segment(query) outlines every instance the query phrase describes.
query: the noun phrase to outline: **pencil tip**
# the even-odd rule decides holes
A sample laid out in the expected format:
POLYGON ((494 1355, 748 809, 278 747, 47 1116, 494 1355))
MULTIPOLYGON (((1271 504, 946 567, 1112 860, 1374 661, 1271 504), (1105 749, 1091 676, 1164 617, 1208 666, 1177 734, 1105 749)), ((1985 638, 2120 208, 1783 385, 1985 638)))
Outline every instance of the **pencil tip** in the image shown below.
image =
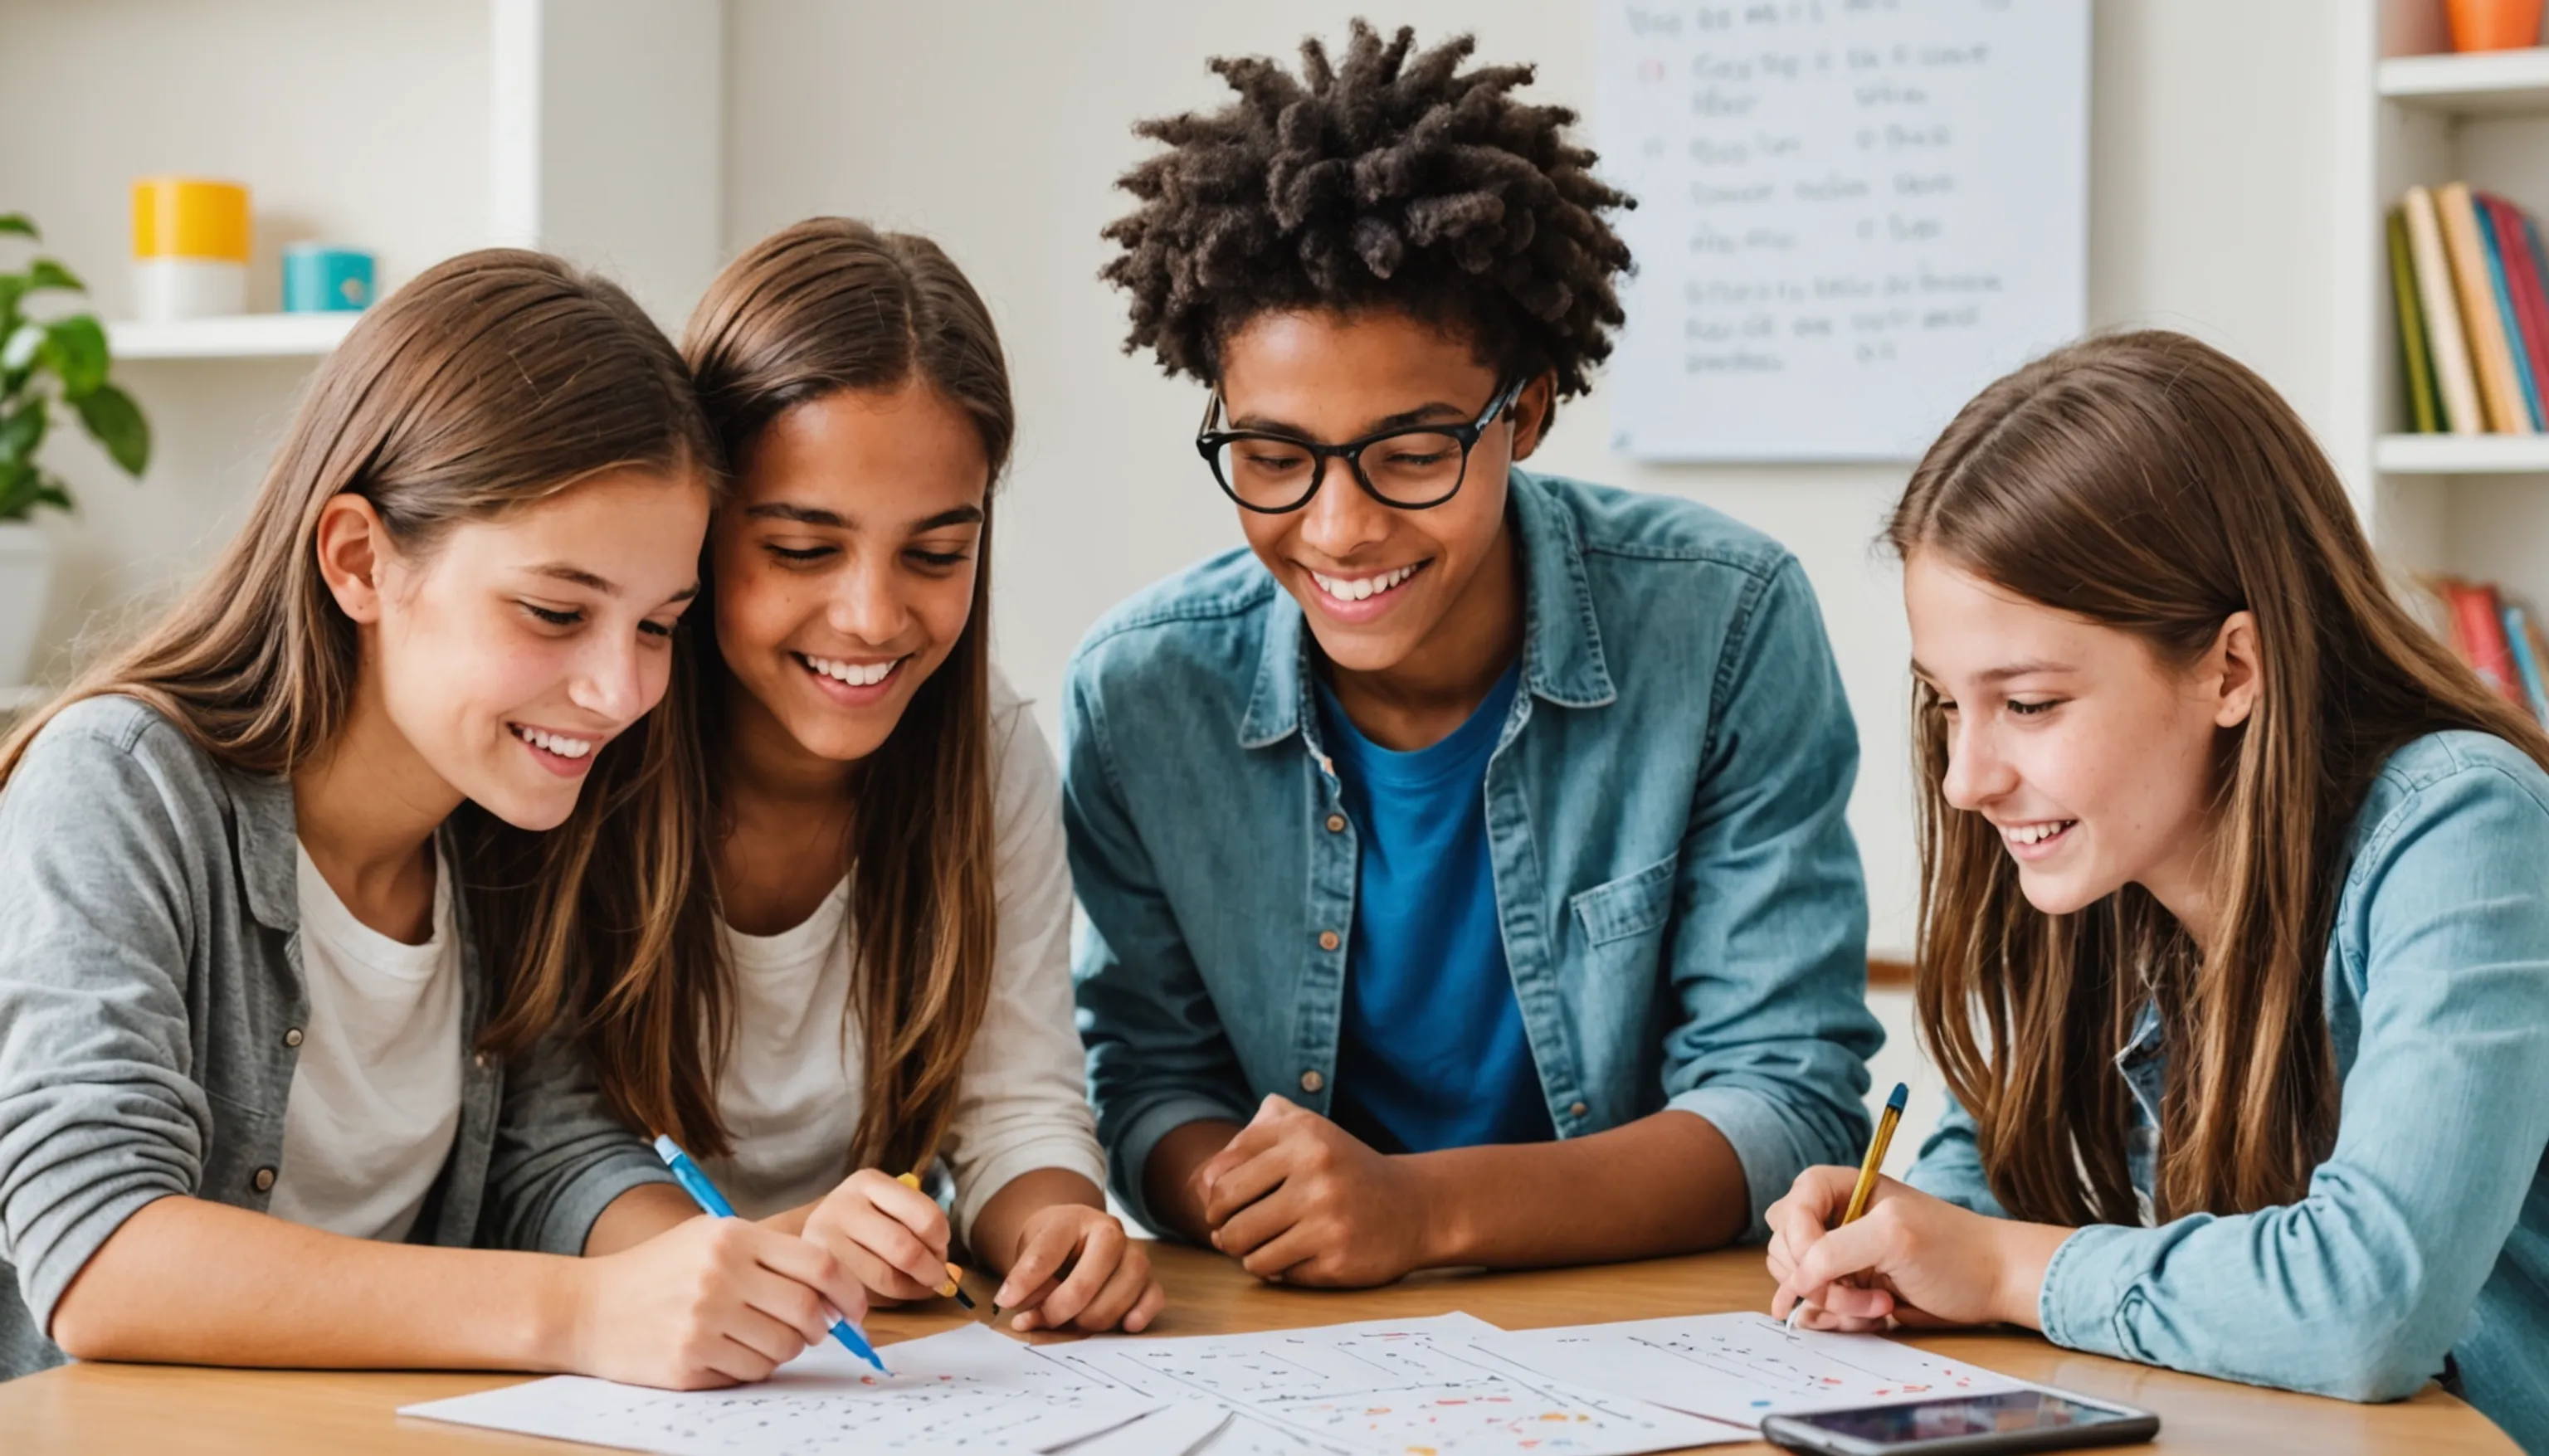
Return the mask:
POLYGON ((1908 1099, 1908 1083, 1899 1082, 1887 1100, 1887 1107, 1899 1113, 1905 1109, 1908 1099))

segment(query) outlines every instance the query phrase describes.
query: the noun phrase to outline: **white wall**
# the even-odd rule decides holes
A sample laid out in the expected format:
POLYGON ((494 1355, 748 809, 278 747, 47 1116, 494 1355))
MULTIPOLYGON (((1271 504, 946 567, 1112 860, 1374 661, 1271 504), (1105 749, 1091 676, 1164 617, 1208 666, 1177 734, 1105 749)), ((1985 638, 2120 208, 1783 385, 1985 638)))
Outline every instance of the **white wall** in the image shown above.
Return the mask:
MULTIPOLYGON (((255 239, 248 305, 263 312, 279 307, 279 254, 288 242, 326 238, 375 250, 386 286, 450 253, 480 244, 487 227, 487 0, 369 0, 353 26, 337 0, 11 0, 0 12, 0 89, 12 120, 0 129, 0 211, 28 211, 46 230, 43 251, 66 260, 92 288, 91 308, 104 319, 130 317, 131 179, 173 172, 250 182, 255 239)), ((47 454, 83 503, 77 517, 42 516, 60 551, 37 670, 97 611, 160 593, 198 569, 234 528, 283 427, 308 361, 184 361, 119 362, 115 376, 142 406, 154 430, 154 460, 142 484, 133 485, 63 419, 47 454)))
MULTIPOLYGON (((1305 33, 1340 38, 1355 13, 1417 26, 1422 43, 1463 28, 1476 33, 1484 58, 1540 62, 1537 96, 1590 113, 1594 43, 1585 0, 1409 0, 1384 11, 1336 0, 1274 6, 1230 0, 1112 0, 1103 6, 944 6, 868 0, 728 0, 726 220, 730 250, 803 215, 833 211, 935 235, 970 272, 1000 319, 1016 379, 1022 433, 996 547, 998 648, 1022 688, 1051 702, 1070 647, 1104 607, 1140 586, 1241 539, 1232 515, 1188 446, 1201 394, 1121 353, 1122 303, 1093 276, 1110 253, 1097 229, 1129 205, 1110 183, 1148 148, 1129 133, 1134 119, 1217 103, 1226 92, 1203 64, 1214 53, 1289 52, 1305 33)), ((2315 424, 2328 397, 2334 151, 2324 138, 2335 79, 2332 19, 2317 0, 2100 0, 2095 33, 2091 291, 2093 322, 2186 327, 2237 352, 2285 389, 2315 424)), ((1607 409, 1599 390, 1562 416, 1539 464, 1569 474, 1701 500, 1770 532, 1797 552, 1819 592, 1863 740, 1863 768, 1851 814, 1867 861, 1877 954, 1908 953, 1915 905, 1903 666, 1908 653, 1893 569, 1870 546, 1903 468, 1647 467, 1609 454, 1607 409)))

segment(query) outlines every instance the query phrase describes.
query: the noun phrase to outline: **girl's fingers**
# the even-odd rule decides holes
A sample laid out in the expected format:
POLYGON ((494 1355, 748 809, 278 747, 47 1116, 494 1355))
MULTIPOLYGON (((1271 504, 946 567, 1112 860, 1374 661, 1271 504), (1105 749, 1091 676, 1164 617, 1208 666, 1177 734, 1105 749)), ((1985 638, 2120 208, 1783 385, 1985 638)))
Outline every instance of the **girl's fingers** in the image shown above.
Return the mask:
POLYGON ((1894 1310, 1894 1300, 1883 1290, 1837 1283, 1824 1290, 1821 1304, 1826 1312, 1841 1319, 1880 1321, 1894 1310))
POLYGON ((810 1343, 799 1327, 755 1306, 741 1310, 723 1323, 723 1332, 733 1344, 749 1350, 768 1363, 759 1375, 747 1375, 732 1371, 739 1379, 758 1380, 765 1378, 770 1370, 794 1358, 810 1343))
POLYGON ((1146 1329, 1155 1321, 1165 1305, 1165 1289, 1153 1279, 1132 1310, 1122 1320, 1122 1328, 1129 1333, 1139 1333, 1146 1329))
POLYGON ((925 1193, 876 1169, 863 1169, 849 1180, 870 1205, 906 1228, 943 1265, 951 1233, 943 1209, 925 1193))
POLYGON ((767 1379, 782 1362, 771 1359, 757 1348, 729 1333, 708 1360, 708 1367, 721 1382, 735 1384, 755 1384, 767 1379))
POLYGON ((1055 1274, 1079 1247, 1078 1231, 1065 1225, 1041 1223, 1032 1228, 1025 1245, 1003 1279, 993 1303, 1004 1309, 1030 1310, 1039 1305, 1056 1282, 1055 1274))
POLYGON ((820 1339, 829 1322, 829 1314, 836 1313, 854 1321, 865 1319, 868 1288, 853 1268, 826 1248, 805 1238, 777 1235, 765 1240, 757 1255, 758 1266, 775 1276, 780 1289, 767 1298, 750 1300, 758 1309, 808 1330, 807 1343, 820 1339))
POLYGON ((907 1300, 931 1298, 946 1282, 945 1261, 940 1251, 926 1243, 905 1225, 874 1207, 853 1213, 839 1225, 841 1234, 897 1276, 891 1288, 871 1278, 867 1283, 897 1298, 907 1300))
MULTIPOLYGON (((1062 1281, 1058 1278, 1050 1276, 1019 1301, 1016 1307, 1020 1312, 1016 1320, 1012 1321, 1012 1328, 1022 1332, 1041 1327, 1050 1327, 1041 1315, 1042 1306, 1062 1281)), ((1011 1308, 1006 1302, 1001 1302, 1003 1310, 1011 1308)))
POLYGON ((1056 1329, 1074 1322, 1105 1286, 1122 1259, 1127 1235, 1110 1220, 1086 1227, 1081 1238, 1079 1259, 1071 1273, 1038 1307, 1041 1323, 1056 1329))
POLYGON ((1128 1257, 1120 1261, 1097 1293, 1081 1311, 1074 1322, 1085 1331, 1096 1332, 1116 1328, 1152 1284, 1146 1261, 1128 1257))
POLYGON ((1802 1251, 1788 1284, 1811 1303, 1826 1304, 1824 1296, 1829 1285, 1877 1266, 1895 1221, 1890 1217, 1873 1215, 1858 1222, 1825 1232, 1811 1247, 1802 1251))

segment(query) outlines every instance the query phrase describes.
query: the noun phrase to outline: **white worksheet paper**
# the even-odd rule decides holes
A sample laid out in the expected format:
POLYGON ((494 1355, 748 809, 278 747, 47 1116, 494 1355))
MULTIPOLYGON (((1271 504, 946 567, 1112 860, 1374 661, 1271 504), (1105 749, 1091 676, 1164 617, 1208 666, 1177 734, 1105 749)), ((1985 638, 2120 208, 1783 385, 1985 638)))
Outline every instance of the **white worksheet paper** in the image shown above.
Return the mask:
MULTIPOLYGON (((802 1456, 888 1451, 996 1456, 1000 1453, 1046 1452, 1125 1425, 1161 1408, 1161 1402, 1071 1368, 979 1324, 894 1345, 885 1352, 896 1373, 885 1377, 830 1341, 812 1347, 762 1384, 710 1392, 669 1392, 581 1377, 554 1377, 500 1390, 404 1408, 400 1413, 519 1433, 681 1456, 802 1456)), ((1123 1456, 1184 1456, 1180 1453, 1149 1449, 1123 1456)))
POLYGON ((1048 1353, 1148 1396, 1208 1401, 1234 1410, 1238 1418, 1196 1456, 1321 1456, 1339 1451, 1392 1456, 1622 1456, 1751 1438, 1748 1431, 1484 1359, 1470 1345, 1496 1328, 1463 1314, 1422 1320, 1369 1322, 1249 1334, 1165 1339, 1103 1338, 1056 1348, 1048 1353))
POLYGON ((1512 1366, 1609 1393, 1751 1427, 1764 1416, 1900 1404, 2035 1387, 1876 1335, 1787 1330, 1783 1323, 1758 1314, 1720 1314, 1481 1335, 1475 1347, 1512 1366))

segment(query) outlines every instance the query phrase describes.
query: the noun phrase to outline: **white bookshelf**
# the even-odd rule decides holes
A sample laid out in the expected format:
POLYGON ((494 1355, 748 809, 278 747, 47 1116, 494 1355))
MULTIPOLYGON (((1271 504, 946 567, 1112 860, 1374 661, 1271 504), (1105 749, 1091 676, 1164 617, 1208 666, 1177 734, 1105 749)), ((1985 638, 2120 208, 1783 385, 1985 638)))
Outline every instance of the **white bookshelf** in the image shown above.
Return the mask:
POLYGON ((107 324, 110 352, 117 361, 186 359, 270 358, 322 355, 336 347, 360 315, 348 312, 233 316, 169 321, 119 320, 107 324))
POLYGON ((2549 436, 2474 435, 2426 433, 2398 433, 2381 435, 2374 444, 2373 465, 2378 472, 2401 475, 2488 475, 2549 473, 2549 436))
POLYGON ((2465 117, 2549 114, 2549 46, 2528 49, 2468 54, 2403 55, 2382 59, 2376 73, 2376 87, 2381 98, 2404 107, 2465 117))
POLYGON ((2468 54, 2449 53, 2441 0, 2345 0, 2335 141, 2340 212, 2347 239, 2338 256, 2337 431, 2326 441, 2385 560, 2402 572, 2454 574, 2493 580, 2533 600, 2549 601, 2549 436, 2410 434, 2386 231, 2386 215, 2409 186, 2465 180, 2536 212, 2549 212, 2549 47, 2468 54))

